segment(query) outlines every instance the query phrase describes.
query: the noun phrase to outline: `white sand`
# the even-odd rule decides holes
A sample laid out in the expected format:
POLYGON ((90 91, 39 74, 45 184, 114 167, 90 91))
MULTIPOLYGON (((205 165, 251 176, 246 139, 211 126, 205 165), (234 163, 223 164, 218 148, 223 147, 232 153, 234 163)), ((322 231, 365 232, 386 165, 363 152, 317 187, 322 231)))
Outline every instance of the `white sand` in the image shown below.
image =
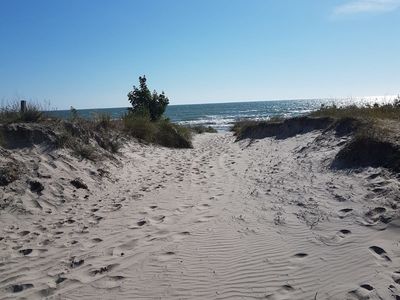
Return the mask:
MULTIPOLYGON (((350 173, 331 171, 328 166, 338 149, 339 140, 332 137, 318 138, 321 133, 315 132, 283 140, 268 138, 251 143, 247 141, 236 143, 230 134, 205 134, 196 137, 194 150, 176 150, 133 144, 125 147, 119 163, 106 161, 104 167, 110 172, 109 177, 99 178, 96 166, 89 162, 80 162, 65 153, 55 159, 35 148, 29 155, 34 161, 27 163, 26 176, 40 181, 45 187, 41 196, 31 192, 24 178, 0 191, 3 201, 8 198, 8 205, 0 213, 0 298, 91 299, 400 299, 400 272, 400 229, 398 220, 399 181, 382 169, 372 169, 350 173), (75 191, 68 181, 79 176, 89 186, 89 191, 81 189, 75 191), (37 172, 52 178, 33 178, 37 172)), ((28 156, 25 150, 13 153, 19 160, 28 156)))

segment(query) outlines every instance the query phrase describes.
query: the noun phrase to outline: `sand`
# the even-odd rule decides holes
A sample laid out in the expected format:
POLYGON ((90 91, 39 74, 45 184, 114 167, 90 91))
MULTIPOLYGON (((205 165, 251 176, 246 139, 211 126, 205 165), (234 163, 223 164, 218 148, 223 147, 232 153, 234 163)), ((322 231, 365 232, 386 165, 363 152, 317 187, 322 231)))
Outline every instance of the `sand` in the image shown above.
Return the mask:
POLYGON ((73 158, 66 151, 46 152, 39 148, 12 151, 14 158, 25 162, 26 172, 22 178, 1 189, 2 205, 0 212, 0 298, 55 299, 400 299, 400 222, 397 204, 400 198, 398 178, 383 169, 336 171, 328 167, 345 140, 316 131, 281 140, 270 138, 237 142, 230 133, 196 135, 193 149, 178 150, 128 143, 117 159, 94 163, 73 158), (29 180, 38 180, 44 189, 30 191, 29 180), (78 177, 88 187, 76 189, 70 182, 78 177))

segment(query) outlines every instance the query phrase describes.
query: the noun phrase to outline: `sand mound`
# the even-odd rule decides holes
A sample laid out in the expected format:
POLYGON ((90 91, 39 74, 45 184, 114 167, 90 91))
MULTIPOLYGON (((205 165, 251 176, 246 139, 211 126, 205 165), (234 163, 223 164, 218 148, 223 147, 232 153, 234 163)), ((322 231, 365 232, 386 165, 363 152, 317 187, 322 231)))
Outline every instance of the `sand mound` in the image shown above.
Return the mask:
POLYGON ((249 138, 252 139, 262 139, 268 137, 275 137, 279 139, 283 139, 295 136, 295 135, 307 133, 316 130, 321 130, 325 129, 335 121, 330 118, 328 118, 296 117, 298 118, 292 118, 277 122, 260 122, 253 125, 247 127, 243 129, 237 137, 239 141, 240 140, 249 138))
POLYGON ((391 142, 379 140, 371 137, 357 137, 353 139, 340 150, 333 161, 332 166, 335 168, 343 169, 348 168, 371 167, 384 167, 392 170, 396 172, 400 172, 400 148, 391 142))
POLYGON ((326 132, 333 131, 334 131, 337 136, 341 136, 350 135, 357 131, 358 130, 363 126, 363 122, 361 120, 354 118, 350 118, 346 117, 335 121, 326 129, 326 132))
POLYGON ((2 138, 2 142, 3 146, 9 149, 28 148, 37 145, 44 144, 48 147, 53 147, 56 143, 57 139, 56 134, 52 128, 43 124, 23 123, 13 124, 0 125, 0 135, 2 138))

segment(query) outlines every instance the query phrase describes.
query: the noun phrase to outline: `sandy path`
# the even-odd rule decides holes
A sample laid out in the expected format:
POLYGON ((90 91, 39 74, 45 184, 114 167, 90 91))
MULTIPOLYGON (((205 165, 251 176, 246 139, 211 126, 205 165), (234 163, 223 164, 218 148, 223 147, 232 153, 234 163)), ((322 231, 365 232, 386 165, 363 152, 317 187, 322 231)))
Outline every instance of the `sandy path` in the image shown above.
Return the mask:
POLYGON ((339 299, 398 299, 400 262, 399 231, 396 220, 399 185, 397 180, 382 170, 370 169, 360 173, 333 172, 326 167, 338 149, 339 139, 318 139, 319 133, 312 133, 283 140, 265 139, 251 143, 245 141, 236 144, 230 134, 209 134, 197 136, 193 150, 174 150, 152 147, 126 148, 122 168, 109 168, 117 180, 100 185, 89 185, 90 193, 84 190, 76 191, 75 201, 68 201, 47 216, 9 217, 1 219, 3 227, 1 233, 0 298, 15 297, 67 299, 339 299), (21 254, 21 249, 32 249, 31 253, 21 254), (17 239, 22 247, 14 247, 17 239))

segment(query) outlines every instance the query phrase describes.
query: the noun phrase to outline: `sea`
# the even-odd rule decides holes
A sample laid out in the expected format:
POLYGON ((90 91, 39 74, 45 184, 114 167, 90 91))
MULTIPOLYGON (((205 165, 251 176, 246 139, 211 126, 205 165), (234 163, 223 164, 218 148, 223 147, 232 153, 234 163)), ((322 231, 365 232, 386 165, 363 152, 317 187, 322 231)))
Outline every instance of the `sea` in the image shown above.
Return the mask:
MULTIPOLYGON (((178 105, 169 105, 166 110, 165 114, 171 121, 179 124, 192 126, 199 125, 211 126, 219 131, 228 131, 234 122, 238 120, 267 120, 273 117, 282 117, 286 118, 304 115, 318 109, 323 105, 330 105, 334 104, 340 106, 354 104, 358 105, 378 103, 387 103, 393 100, 395 96, 378 97, 348 98, 322 99, 277 100, 263 101, 256 101, 221 103, 198 104, 178 105)), ((78 114, 84 118, 91 118, 97 114, 107 113, 114 119, 121 118, 127 111, 127 107, 122 107, 118 108, 78 109, 78 114)), ((56 110, 48 113, 61 118, 70 118, 70 110, 56 110)))

